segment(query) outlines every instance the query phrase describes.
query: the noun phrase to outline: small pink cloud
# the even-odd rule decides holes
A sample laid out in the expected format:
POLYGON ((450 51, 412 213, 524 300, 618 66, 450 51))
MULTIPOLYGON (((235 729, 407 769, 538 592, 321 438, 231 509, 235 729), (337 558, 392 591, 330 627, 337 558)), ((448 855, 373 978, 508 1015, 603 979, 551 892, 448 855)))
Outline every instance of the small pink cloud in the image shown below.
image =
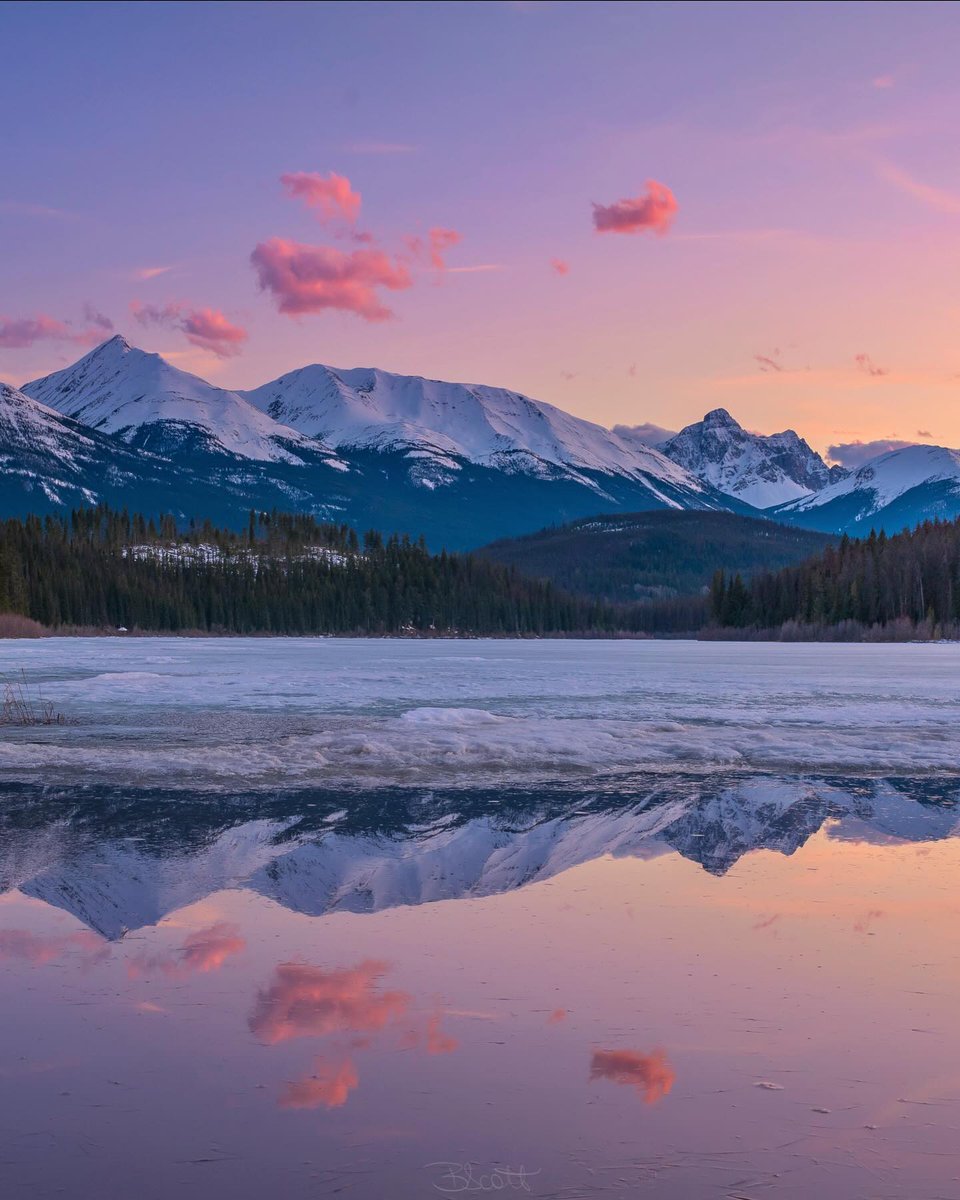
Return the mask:
POLYGON ((281 183, 292 198, 300 199, 310 208, 316 210, 319 221, 324 222, 340 218, 352 223, 357 219, 361 205, 361 194, 355 191, 347 178, 332 171, 325 177, 318 173, 297 172, 281 175, 281 183))
POLYGON ((281 314, 296 315, 334 310, 351 312, 371 322, 393 317, 392 311, 384 305, 378 293, 380 288, 396 291, 409 288, 413 283, 408 268, 379 249, 358 249, 348 253, 332 247, 313 246, 275 237, 258 245, 250 255, 261 289, 272 293, 281 314))
POLYGON ((41 341, 65 341, 84 346, 96 344, 103 340, 104 331, 112 328, 112 321, 96 312, 93 325, 84 329, 77 329, 69 322, 41 313, 33 316, 16 318, 0 316, 0 348, 13 349, 28 348, 41 341))
POLYGON ((655 1050, 648 1054, 626 1049, 616 1050, 600 1050, 593 1052, 590 1074, 591 1079, 606 1079, 616 1084, 633 1087, 648 1105, 655 1104, 670 1093, 675 1079, 675 1071, 668 1062, 663 1050, 655 1050))
POLYGON ((247 330, 231 323, 221 311, 209 308, 203 308, 189 313, 183 318, 182 327, 188 341, 223 358, 235 356, 240 353, 249 336, 247 330))
POLYGON ((552 1025, 561 1023, 567 1018, 567 1010, 559 1008, 552 1011, 547 1018, 547 1024, 552 1025))
POLYGON ((458 1040, 444 1033, 441 1027, 442 1014, 437 1012, 428 1019, 426 1028, 425 1047, 428 1055, 441 1055, 454 1052, 458 1049, 460 1044, 458 1040))
POLYGON ((259 994, 257 1005, 249 1023, 251 1031, 264 1043, 273 1045, 296 1038, 324 1036, 339 1033, 367 1034, 380 1032, 407 1015, 411 999, 405 992, 380 990, 380 981, 388 969, 386 963, 366 959, 352 968, 329 970, 293 962, 276 966, 273 984, 259 994))
POLYGON ((210 926, 190 933, 179 948, 153 956, 140 956, 131 960, 128 966, 128 973, 131 978, 138 978, 146 973, 157 971, 171 978, 182 979, 198 973, 204 974, 219 970, 232 957, 242 952, 247 947, 236 926, 221 921, 210 926))
POLYGON ((551 259, 550 264, 555 273, 561 276, 566 276, 570 271, 570 266, 568 262, 558 258, 551 259))
POLYGON ((58 960, 65 954, 72 951, 78 952, 94 961, 109 955, 109 948, 102 938, 90 931, 85 930, 65 935, 43 935, 27 930, 10 929, 0 931, 0 960, 13 959, 24 961, 35 965, 44 965, 58 960))
POLYGON ((873 78, 872 83, 874 88, 883 90, 892 88, 895 84, 895 77, 891 74, 883 74, 873 78))
POLYGON ((870 356, 864 353, 854 355, 854 360, 861 371, 873 377, 881 377, 889 374, 889 370, 875 364, 870 357, 870 356))
POLYGON ((437 226, 430 229, 426 237, 408 236, 403 239, 415 258, 428 264, 437 271, 446 269, 445 252, 462 241, 462 236, 457 230, 437 226))
POLYGON ((279 1098, 279 1107, 285 1109, 312 1109, 321 1107, 329 1109, 342 1107, 359 1084, 359 1078, 355 1067, 349 1058, 338 1064, 332 1064, 322 1059, 316 1060, 313 1075, 286 1084, 279 1098))
POLYGON ((162 306, 147 304, 134 300, 131 304, 131 311, 135 319, 142 325, 159 325, 178 330, 184 334, 189 342, 222 358, 232 357, 240 353, 249 336, 245 329, 231 323, 221 311, 207 307, 194 310, 179 302, 172 302, 162 306))
POLYGON ((627 234, 651 231, 661 236, 667 233, 678 210, 678 204, 670 188, 654 180, 647 180, 645 193, 633 198, 622 199, 608 206, 593 203, 593 219, 596 232, 601 233, 609 232, 627 234))

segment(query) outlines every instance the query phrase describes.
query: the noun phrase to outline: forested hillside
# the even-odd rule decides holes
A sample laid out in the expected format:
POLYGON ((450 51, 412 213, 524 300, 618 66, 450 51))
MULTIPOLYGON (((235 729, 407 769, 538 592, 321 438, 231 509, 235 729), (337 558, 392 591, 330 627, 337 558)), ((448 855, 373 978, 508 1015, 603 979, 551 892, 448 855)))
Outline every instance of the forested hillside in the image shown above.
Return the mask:
POLYGON ((477 551, 481 556, 515 567, 528 575, 549 580, 567 591, 612 602, 663 601, 673 598, 695 596, 706 590, 716 569, 744 576, 800 562, 835 541, 832 536, 731 513, 665 510, 614 516, 602 515, 543 530, 521 537, 497 541, 477 551))
POLYGON ((854 541, 847 537, 801 565, 759 575, 746 581, 739 575, 719 570, 711 586, 711 617, 714 625, 731 628, 775 630, 787 625, 815 631, 836 628, 855 636, 857 631, 898 629, 905 634, 914 631, 923 637, 956 636, 960 623, 960 520, 949 522, 929 522, 891 537, 873 532, 866 539, 854 541))
POLYGON ((567 596, 548 583, 526 579, 510 568, 463 556, 429 553, 423 544, 371 532, 361 539, 347 526, 322 524, 305 515, 253 514, 243 535, 205 523, 179 531, 171 517, 159 522, 102 508, 75 511, 69 518, 10 520, 0 523, 0 610, 25 615, 52 629, 77 628, 246 633, 448 633, 520 635, 614 630, 623 619, 610 608, 567 596))

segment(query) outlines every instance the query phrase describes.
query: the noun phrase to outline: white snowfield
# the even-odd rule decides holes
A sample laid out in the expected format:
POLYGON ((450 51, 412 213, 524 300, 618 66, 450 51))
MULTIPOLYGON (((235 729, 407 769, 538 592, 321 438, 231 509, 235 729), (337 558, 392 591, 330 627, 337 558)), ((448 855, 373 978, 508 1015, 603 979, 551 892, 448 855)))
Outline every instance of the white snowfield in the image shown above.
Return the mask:
POLYGON ((641 771, 806 771, 852 773, 960 773, 960 646, 953 644, 867 645, 802 645, 670 642, 545 642, 297 639, 113 639, 0 642, 0 672, 10 680, 21 670, 74 724, 0 731, 0 778, 59 784, 104 782, 208 790, 317 786, 437 785, 467 787, 543 781, 578 782, 641 771))
POLYGON ((960 451, 938 446, 914 445, 886 453, 869 461, 852 474, 817 493, 786 506, 784 511, 805 511, 818 508, 834 500, 859 492, 867 495, 870 501, 869 512, 876 512, 919 485, 951 481, 960 487, 960 451))
POLYGON ((748 432, 724 409, 715 409, 705 415, 702 421, 689 425, 661 445, 663 452, 709 484, 760 509, 764 509, 808 496, 829 484, 830 472, 822 458, 792 429, 767 436, 748 432))
POLYGON ((551 405, 502 388, 445 382, 366 368, 342 369, 316 364, 296 370, 242 395, 276 420, 337 447, 365 448, 428 447, 441 454, 453 454, 479 464, 502 466, 502 455, 524 451, 550 464, 628 475, 646 474, 700 492, 703 484, 655 449, 627 441, 602 426, 567 413, 551 405))
POLYGON ((312 446, 313 440, 295 430, 280 425, 236 393, 215 386, 166 362, 160 355, 147 353, 130 346, 121 336, 113 337, 68 368, 23 385, 24 394, 106 433, 119 433, 128 440, 142 427, 163 421, 198 427, 226 451, 253 460, 299 462, 292 448, 312 446))

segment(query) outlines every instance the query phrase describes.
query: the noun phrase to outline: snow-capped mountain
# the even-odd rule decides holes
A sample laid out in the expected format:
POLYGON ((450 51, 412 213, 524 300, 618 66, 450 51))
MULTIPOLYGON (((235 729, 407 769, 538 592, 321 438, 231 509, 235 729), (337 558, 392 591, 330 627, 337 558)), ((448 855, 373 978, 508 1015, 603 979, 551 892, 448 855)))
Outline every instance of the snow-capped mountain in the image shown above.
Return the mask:
POLYGON ((128 444, 163 454, 175 455, 198 444, 204 451, 229 454, 256 461, 299 463, 308 454, 323 449, 314 440, 269 418, 236 393, 215 386, 166 362, 161 356, 136 349, 117 334, 69 367, 24 385, 23 393, 100 431, 117 435, 128 444))
MULTIPOLYGON (((363 369, 339 372, 321 365, 304 368, 247 394, 218 388, 132 346, 117 335, 70 367, 25 385, 24 394, 78 421, 80 427, 130 454, 144 454, 157 485, 157 464, 165 464, 170 476, 168 493, 130 481, 119 502, 131 508, 242 522, 251 508, 294 510, 357 526, 426 536, 432 546, 463 549, 585 515, 664 508, 751 511, 651 448, 632 445, 603 427, 506 390, 445 383, 363 369)), ((117 490, 105 478, 87 500, 117 503, 117 490)), ((52 497, 45 502, 45 511, 57 506, 52 497)))
POLYGON ((663 454, 722 492, 763 510, 817 493, 846 474, 841 468, 831 468, 793 429, 767 436, 748 432, 725 409, 719 408, 707 413, 702 421, 689 425, 660 446, 663 454))
POLYGON ((356 526, 426 536, 431 546, 462 550, 588 517, 666 509, 730 511, 828 530, 861 532, 867 522, 895 529, 931 516, 960 514, 960 471, 957 451, 917 446, 883 456, 850 475, 825 463, 793 430, 767 436, 749 433, 723 409, 716 409, 656 447, 507 389, 444 382, 365 368, 339 370, 314 363, 247 392, 219 388, 115 336, 70 367, 0 395, 0 513, 49 512, 77 503, 99 503, 241 524, 251 508, 297 511, 356 526))
POLYGON ((608 429, 507 389, 445 382, 365 368, 339 370, 316 363, 292 372, 243 395, 272 418, 340 449, 398 450, 429 460, 443 471, 457 471, 461 460, 514 473, 553 476, 558 472, 601 489, 594 475, 618 475, 643 482, 671 507, 683 507, 675 492, 707 497, 708 491, 655 449, 626 441, 608 429))
POLYGON ((118 502, 126 488, 153 489, 165 476, 167 485, 172 487, 176 478, 170 464, 151 455, 134 452, 112 438, 59 413, 9 385, 0 383, 0 511, 5 515, 23 515, 92 504, 107 496, 118 502))
POLYGON ((0 820, 0 893, 12 888, 69 912, 106 938, 115 939, 227 887, 256 892, 291 910, 317 916, 336 911, 374 912, 393 907, 500 894, 546 880, 601 856, 651 858, 675 851, 713 874, 724 874, 743 856, 762 848, 790 855, 829 820, 831 837, 880 842, 928 842, 958 835, 956 787, 939 780, 821 780, 754 776, 706 781, 691 778, 659 779, 645 796, 586 796, 560 792, 533 797, 517 794, 392 794, 385 808, 382 795, 309 794, 305 805, 294 792, 279 796, 264 807, 241 797, 226 805, 197 804, 178 816, 180 806, 161 792, 101 795, 96 804, 77 809, 73 797, 33 791, 7 796, 0 820))
POLYGON ((888 452, 869 461, 854 472, 813 495, 785 505, 777 510, 776 517, 820 529, 865 535, 871 527, 893 533, 926 519, 952 519, 960 515, 960 451, 937 446, 915 445, 888 452))

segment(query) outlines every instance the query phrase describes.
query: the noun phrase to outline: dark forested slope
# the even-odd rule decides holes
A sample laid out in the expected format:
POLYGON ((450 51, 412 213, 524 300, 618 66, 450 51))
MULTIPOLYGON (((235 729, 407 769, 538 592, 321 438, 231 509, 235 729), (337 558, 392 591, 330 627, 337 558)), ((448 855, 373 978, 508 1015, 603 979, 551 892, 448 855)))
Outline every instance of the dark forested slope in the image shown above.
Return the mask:
POLYGON ((516 538, 497 541, 476 552, 483 557, 514 567, 530 576, 547 579, 570 592, 622 603, 695 595, 707 588, 717 569, 745 577, 802 561, 836 540, 827 535, 729 513, 667 510, 583 519, 516 538))
POLYGON ((369 532, 362 540, 347 526, 325 525, 303 515, 251 514, 248 529, 242 534, 206 523, 179 531, 171 517, 159 522, 99 508, 76 511, 67 519, 34 517, 0 522, 0 611, 22 614, 51 628, 76 627, 243 633, 423 633, 532 634, 615 630, 622 618, 610 608, 566 595, 548 583, 526 579, 513 569, 482 560, 447 554, 431 555, 422 544, 369 532))
POLYGON ((787 623, 815 628, 846 624, 864 629, 900 626, 934 637, 954 633, 960 621, 960 520, 949 522, 929 522, 890 537, 882 532, 854 542, 847 537, 802 564, 744 579, 727 571, 718 572, 711 586, 711 616, 715 625, 736 628, 775 629, 787 623))

